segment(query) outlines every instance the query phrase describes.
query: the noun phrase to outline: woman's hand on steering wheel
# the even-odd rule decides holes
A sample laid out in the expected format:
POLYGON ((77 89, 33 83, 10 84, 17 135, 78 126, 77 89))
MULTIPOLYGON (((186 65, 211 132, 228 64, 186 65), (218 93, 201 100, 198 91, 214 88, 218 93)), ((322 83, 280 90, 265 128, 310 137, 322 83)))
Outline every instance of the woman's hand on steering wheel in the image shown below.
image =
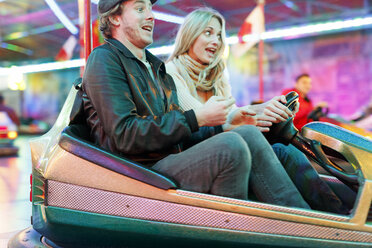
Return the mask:
POLYGON ((299 110, 300 106, 300 103, 298 101, 295 103, 295 107, 293 111, 292 112, 293 116, 295 116, 299 110))
POLYGON ((282 96, 277 96, 268 101, 264 103, 250 106, 256 113, 258 115, 262 116, 262 119, 266 121, 270 121, 272 123, 278 123, 284 121, 293 116, 293 113, 283 104, 287 103, 286 99, 284 95, 280 95, 282 96))

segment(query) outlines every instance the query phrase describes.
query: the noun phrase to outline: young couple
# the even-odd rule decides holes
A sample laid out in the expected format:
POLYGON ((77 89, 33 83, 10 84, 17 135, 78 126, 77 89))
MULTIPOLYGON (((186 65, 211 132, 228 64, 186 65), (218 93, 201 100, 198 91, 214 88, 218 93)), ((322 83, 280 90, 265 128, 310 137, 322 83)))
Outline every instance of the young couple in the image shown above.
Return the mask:
POLYGON ((326 184, 322 181, 305 156, 294 147, 277 144, 271 146, 261 133, 270 130, 271 124, 285 120, 293 115, 282 103, 286 103, 285 96, 278 96, 261 105, 237 107, 231 95, 229 83, 224 74, 225 66, 221 57, 225 46, 225 20, 218 12, 206 8, 195 10, 187 16, 177 35, 175 48, 166 65, 145 49, 153 40, 154 18, 151 7, 157 0, 100 0, 98 6, 100 18, 100 29, 106 39, 106 43, 93 51, 88 59, 83 79, 84 108, 93 141, 104 148, 150 166, 176 180, 182 189, 248 200, 249 187, 261 201, 280 205, 328 211, 339 213, 346 213, 346 209, 338 198, 326 184))

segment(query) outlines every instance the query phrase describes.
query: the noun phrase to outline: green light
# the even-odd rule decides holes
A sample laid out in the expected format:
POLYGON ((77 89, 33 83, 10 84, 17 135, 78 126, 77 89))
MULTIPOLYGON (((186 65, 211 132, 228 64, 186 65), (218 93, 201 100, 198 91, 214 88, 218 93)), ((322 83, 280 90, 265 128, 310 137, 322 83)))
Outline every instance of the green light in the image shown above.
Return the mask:
POLYGON ((1 43, 1 47, 9 50, 17 52, 26 54, 27 55, 32 55, 33 53, 33 51, 16 45, 3 42, 1 43))

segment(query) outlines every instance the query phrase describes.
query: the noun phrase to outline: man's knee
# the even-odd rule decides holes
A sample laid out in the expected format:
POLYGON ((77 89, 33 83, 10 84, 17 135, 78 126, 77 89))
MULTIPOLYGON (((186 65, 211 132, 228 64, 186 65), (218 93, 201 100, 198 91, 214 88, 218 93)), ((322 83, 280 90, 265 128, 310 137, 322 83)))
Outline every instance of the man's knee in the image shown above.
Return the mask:
POLYGON ((214 143, 222 148, 220 149, 227 149, 233 151, 244 151, 247 149, 247 145, 246 144, 242 138, 238 133, 228 132, 223 133, 218 135, 218 141, 214 143))
POLYGON ((232 131, 237 133, 244 137, 244 136, 248 136, 252 138, 260 139, 264 139, 264 137, 260 130, 255 126, 251 125, 244 125, 232 130, 232 131))
POLYGON ((253 153, 258 152, 266 151, 272 148, 271 147, 271 146, 258 128, 254 126, 250 125, 245 125, 240 127, 239 127, 231 131, 232 132, 238 133, 244 140, 246 142, 250 149, 253 153))
POLYGON ((227 132, 219 135, 220 136, 217 143, 214 145, 218 145, 216 153, 222 153, 226 156, 228 156, 231 163, 231 165, 239 167, 242 169, 246 169, 250 170, 251 158, 251 154, 246 142, 244 140, 238 133, 231 132, 227 132))

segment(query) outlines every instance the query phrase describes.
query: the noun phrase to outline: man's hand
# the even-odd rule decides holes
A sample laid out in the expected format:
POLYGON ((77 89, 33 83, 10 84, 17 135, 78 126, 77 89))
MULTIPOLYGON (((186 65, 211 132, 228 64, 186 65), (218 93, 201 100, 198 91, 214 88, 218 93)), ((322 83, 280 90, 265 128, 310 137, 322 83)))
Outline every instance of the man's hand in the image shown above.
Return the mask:
POLYGON ((229 113, 226 123, 222 126, 224 131, 229 131, 240 126, 245 125, 256 125, 257 123, 256 113, 253 111, 247 108, 237 108, 229 113))
POLYGON ((202 107, 194 110, 198 123, 199 126, 213 126, 222 125, 226 122, 227 118, 227 116, 232 106, 235 102, 236 101, 232 98, 226 99, 222 97, 216 96, 212 96, 202 107))
POLYGON ((328 107, 328 103, 324 101, 322 101, 318 103, 314 108, 314 109, 318 107, 323 108, 327 108, 328 107))

